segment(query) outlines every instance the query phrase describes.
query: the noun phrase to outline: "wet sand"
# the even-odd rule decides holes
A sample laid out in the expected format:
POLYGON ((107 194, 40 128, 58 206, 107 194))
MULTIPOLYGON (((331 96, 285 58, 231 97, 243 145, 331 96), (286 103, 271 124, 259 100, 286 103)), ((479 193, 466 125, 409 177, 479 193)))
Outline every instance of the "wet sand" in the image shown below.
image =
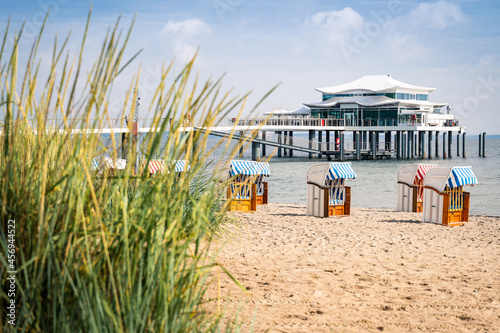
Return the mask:
MULTIPOLYGON (((462 332, 481 330, 495 331, 500 328, 500 217, 471 216, 468 224, 457 227, 446 227, 420 222, 421 214, 358 208, 352 208, 352 215, 347 217, 318 218, 305 216, 305 205, 270 204, 259 208, 255 213, 231 213, 246 225, 227 243, 222 245, 217 260, 246 288, 242 291, 231 279, 222 273, 219 291, 215 282, 209 287, 207 298, 217 298, 218 291, 222 296, 221 309, 225 309, 228 318, 234 317, 238 310, 243 323, 243 331, 249 331, 251 326, 255 332, 336 332, 408 332, 417 331, 462 332)), ((214 313, 217 302, 209 302, 207 310, 214 313)), ((215 270, 213 276, 215 281, 218 274, 215 270)))

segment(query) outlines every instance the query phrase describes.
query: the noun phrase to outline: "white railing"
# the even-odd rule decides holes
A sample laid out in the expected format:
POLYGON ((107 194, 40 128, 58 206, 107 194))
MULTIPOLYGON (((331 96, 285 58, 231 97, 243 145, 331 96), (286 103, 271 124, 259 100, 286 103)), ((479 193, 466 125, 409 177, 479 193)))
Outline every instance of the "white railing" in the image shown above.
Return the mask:
MULTIPOLYGON (((380 119, 367 119, 363 120, 343 119, 324 119, 305 117, 298 117, 294 118, 223 118, 219 119, 215 122, 214 127, 227 127, 231 128, 236 126, 245 127, 258 126, 275 127, 299 128, 308 127, 381 127, 404 126, 427 126, 432 127, 438 125, 430 122, 425 125, 421 119, 412 120, 380 119)), ((123 118, 109 118, 104 119, 67 119, 68 127, 77 128, 126 128, 127 124, 123 118)), ((166 120, 166 128, 169 129, 173 120, 164 118, 159 120, 152 118, 139 118, 139 128, 152 128, 157 120, 157 126, 160 126, 166 120)), ((204 125, 203 119, 199 118, 189 118, 184 120, 182 126, 191 127, 200 127, 204 125)), ((46 127, 60 129, 65 128, 63 119, 45 119, 46 127)), ((460 119, 443 120, 438 126, 455 127, 460 127, 461 123, 460 119)), ((39 125, 36 120, 29 120, 30 125, 35 128, 39 125)))

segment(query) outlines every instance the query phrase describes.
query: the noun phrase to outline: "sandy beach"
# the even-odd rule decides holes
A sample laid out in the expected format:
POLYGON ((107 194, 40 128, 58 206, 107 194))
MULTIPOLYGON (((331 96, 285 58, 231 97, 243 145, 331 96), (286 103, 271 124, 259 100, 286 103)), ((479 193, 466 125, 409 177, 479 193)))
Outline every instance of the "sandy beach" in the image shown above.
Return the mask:
MULTIPOLYGON (((259 207, 255 213, 232 213, 246 225, 230 241, 222 246, 217 260, 247 289, 242 290, 229 278, 221 272, 220 292, 222 296, 221 309, 225 309, 229 318, 234 317, 237 311, 244 322, 243 331, 276 332, 400 332, 426 331, 439 332, 498 331, 500 327, 500 217, 471 216, 469 224, 457 227, 446 227, 419 222, 422 214, 358 208, 352 208, 352 215, 347 217, 316 218, 305 215, 305 205, 271 204, 259 207)), ((209 289, 207 297, 216 298, 219 290, 216 282, 209 289)), ((215 311, 216 302, 210 302, 208 311, 215 311)))

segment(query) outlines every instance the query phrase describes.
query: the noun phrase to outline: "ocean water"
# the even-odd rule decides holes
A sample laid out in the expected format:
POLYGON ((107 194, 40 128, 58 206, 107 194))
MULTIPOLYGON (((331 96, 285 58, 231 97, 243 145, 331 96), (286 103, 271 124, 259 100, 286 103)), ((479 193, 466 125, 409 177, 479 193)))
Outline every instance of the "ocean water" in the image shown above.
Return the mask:
MULTIPOLYGON (((357 173, 357 178, 353 180, 347 180, 347 185, 351 186, 351 206, 356 207, 390 209, 395 209, 397 204, 397 175, 400 167, 410 164, 435 164, 439 166, 471 166, 478 180, 478 185, 465 187, 471 193, 470 214, 500 216, 500 136, 488 136, 486 142, 486 158, 478 157, 478 137, 469 136, 466 140, 466 147, 467 159, 456 155, 456 142, 453 142, 452 151, 452 158, 445 159, 441 158, 404 160, 395 159, 351 161, 353 169, 357 173)), ((328 162, 325 157, 321 159, 316 158, 310 159, 305 153, 294 152, 294 157, 273 157, 269 160, 271 175, 268 179, 269 185, 269 201, 277 203, 306 204, 307 200, 306 186, 307 182, 307 171, 309 167, 315 164, 328 162)), ((217 149, 210 158, 213 166, 221 159, 222 149, 217 149)), ((251 149, 249 147, 238 159, 251 160, 251 149)), ((213 136, 208 145, 213 145, 221 139, 213 136)), ((267 147, 267 154, 271 153, 274 149, 267 147)), ((165 133, 164 138, 169 134, 165 133)))

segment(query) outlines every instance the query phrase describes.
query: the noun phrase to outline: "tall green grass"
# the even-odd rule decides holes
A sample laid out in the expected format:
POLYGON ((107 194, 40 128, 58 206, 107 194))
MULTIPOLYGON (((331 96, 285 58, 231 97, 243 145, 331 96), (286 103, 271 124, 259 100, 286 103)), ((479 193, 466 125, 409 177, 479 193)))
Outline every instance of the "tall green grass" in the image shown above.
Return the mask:
MULTIPOLYGON (((113 141, 109 147, 103 147, 101 135, 95 131, 85 134, 72 133, 74 129, 98 129, 110 126, 111 111, 109 107, 110 86, 136 57, 123 58, 132 27, 122 36, 118 22, 106 35, 100 52, 89 71, 83 69, 83 52, 90 22, 90 13, 81 48, 74 61, 66 48, 68 40, 54 41, 50 68, 45 68, 46 75, 41 77, 39 50, 43 27, 31 50, 26 64, 18 63, 22 30, 17 32, 7 53, 8 40, 13 34, 7 26, 0 51, 0 106, 2 117, 0 131, 0 249, 7 254, 7 219, 16 220, 17 315, 15 328, 7 323, 6 288, 2 288, 1 331, 44 332, 177 332, 218 331, 221 316, 207 315, 203 310, 202 303, 210 271, 217 263, 211 255, 210 247, 212 238, 227 234, 226 224, 235 222, 227 217, 221 195, 224 185, 216 181, 206 169, 211 150, 207 144, 208 134, 183 131, 189 116, 203 119, 202 127, 210 127, 230 111, 242 109, 246 97, 236 98, 221 90, 221 80, 200 83, 192 76, 193 60, 174 76, 171 66, 165 66, 160 75, 156 94, 145 108, 155 117, 154 125, 160 132, 169 131, 166 145, 161 144, 161 135, 149 132, 139 150, 145 158, 160 156, 167 161, 190 160, 191 171, 178 175, 174 172, 149 177, 128 163, 126 171, 113 175, 106 171, 96 172, 91 169, 91 160, 100 153, 119 158, 120 142, 113 141), (64 120, 57 128, 47 120, 56 114, 64 120), (72 121, 76 113, 80 120, 72 121)), ((122 114, 133 116, 139 77, 137 72, 124 99, 122 114)), ((1 258, 2 285, 5 281, 8 263, 4 254, 1 258)), ((228 160, 236 154, 237 146, 224 151, 228 160)), ((221 141, 226 148, 231 145, 221 141)))

